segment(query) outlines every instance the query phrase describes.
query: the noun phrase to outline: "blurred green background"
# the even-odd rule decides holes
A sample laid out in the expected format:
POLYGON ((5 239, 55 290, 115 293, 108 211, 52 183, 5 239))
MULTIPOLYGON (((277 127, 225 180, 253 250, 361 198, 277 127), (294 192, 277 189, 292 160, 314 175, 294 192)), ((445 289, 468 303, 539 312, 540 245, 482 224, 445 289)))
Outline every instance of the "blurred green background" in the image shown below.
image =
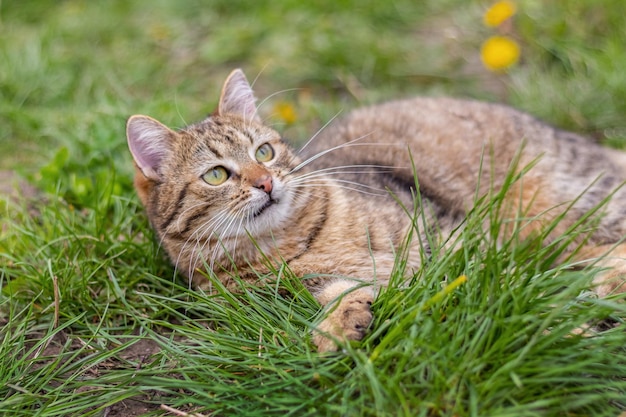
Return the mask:
POLYGON ((372 102, 418 94, 463 96, 509 103, 557 125, 591 135, 598 140, 620 147, 626 139, 626 6, 623 0, 526 0, 517 2, 517 15, 498 28, 484 26, 483 15, 493 2, 458 0, 319 0, 311 3, 293 0, 80 1, 4 0, 0 4, 0 170, 19 170, 39 187, 87 205, 93 198, 91 191, 100 181, 113 181, 119 193, 130 191, 132 166, 126 148, 124 133, 125 118, 134 113, 148 114, 175 128, 199 119, 214 108, 223 80, 234 67, 243 68, 261 100, 271 96, 263 105, 260 112, 296 143, 304 140, 337 112, 372 102), (521 61, 506 72, 492 73, 481 65, 480 46, 488 37, 499 34, 509 36, 521 46, 521 61))
POLYGON ((607 302, 569 301, 582 284, 560 288, 572 275, 556 268, 556 280, 524 281, 548 261, 530 245, 512 249, 483 246, 480 233, 459 251, 428 266, 426 284, 387 294, 375 308, 382 331, 343 358, 312 355, 305 339, 316 304, 249 293, 241 302, 212 299, 180 286, 149 228, 132 188, 132 164, 125 137, 125 121, 131 114, 148 114, 175 128, 203 118, 216 106, 222 83, 231 70, 240 66, 254 84, 263 118, 298 145, 336 115, 369 103, 415 95, 452 95, 509 103, 555 125, 580 132, 612 147, 626 145, 626 2, 622 0, 516 0, 517 13, 497 27, 486 26, 482 17, 495 2, 484 0, 213 0, 109 0, 0 0, 0 211, 0 410, 15 415, 128 415, 129 397, 151 404, 152 415, 159 415, 158 402, 225 415, 242 409, 260 416, 293 413, 371 415, 540 415, 615 415, 624 398, 624 332, 618 328, 595 337, 572 337, 572 328, 604 318, 618 308, 607 302), (506 71, 492 72, 481 63, 481 45, 493 36, 506 36, 520 45, 520 60, 506 71), (441 287, 440 276, 455 277, 462 271, 474 274, 456 295, 427 313, 415 299, 429 300, 441 287), (17 172, 48 195, 15 202, 1 195, 11 172, 17 172), (163 351, 154 358, 128 359, 135 342, 159 345, 163 351), (502 288, 491 276, 517 275, 516 284, 502 288), (385 335, 386 314, 395 330, 385 335), (262 329, 269 350, 261 355, 262 329))

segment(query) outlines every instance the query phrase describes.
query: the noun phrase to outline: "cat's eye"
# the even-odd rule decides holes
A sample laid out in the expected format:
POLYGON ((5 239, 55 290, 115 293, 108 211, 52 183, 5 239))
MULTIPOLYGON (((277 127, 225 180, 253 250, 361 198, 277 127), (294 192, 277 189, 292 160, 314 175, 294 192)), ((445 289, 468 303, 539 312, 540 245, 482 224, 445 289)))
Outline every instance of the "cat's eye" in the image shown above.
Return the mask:
POLYGON ((207 184, 215 186, 220 185, 226 181, 229 177, 229 173, 228 173, 227 169, 221 166, 218 166, 211 169, 202 176, 202 178, 207 184))
POLYGON ((266 143, 262 145, 256 150, 255 157, 259 162, 267 162, 271 161, 274 157, 275 153, 273 147, 268 143, 266 143))

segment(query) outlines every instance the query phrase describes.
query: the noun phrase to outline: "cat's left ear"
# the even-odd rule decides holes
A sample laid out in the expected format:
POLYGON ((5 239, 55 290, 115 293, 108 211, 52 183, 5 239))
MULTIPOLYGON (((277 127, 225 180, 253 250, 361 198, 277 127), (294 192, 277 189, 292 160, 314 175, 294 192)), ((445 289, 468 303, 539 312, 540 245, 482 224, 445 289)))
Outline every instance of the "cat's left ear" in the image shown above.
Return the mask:
POLYGON ((130 118, 127 123, 127 137, 129 148, 137 166, 147 178, 160 182, 162 180, 161 173, 161 167, 165 158, 171 153, 171 144, 177 134, 156 120, 147 116, 135 115, 130 118))
POLYGON ((260 118, 257 113, 256 104, 256 100, 254 93, 243 72, 241 69, 235 69, 230 74, 226 80, 222 89, 217 111, 217 115, 232 114, 240 116, 246 121, 252 121, 261 122, 260 118))

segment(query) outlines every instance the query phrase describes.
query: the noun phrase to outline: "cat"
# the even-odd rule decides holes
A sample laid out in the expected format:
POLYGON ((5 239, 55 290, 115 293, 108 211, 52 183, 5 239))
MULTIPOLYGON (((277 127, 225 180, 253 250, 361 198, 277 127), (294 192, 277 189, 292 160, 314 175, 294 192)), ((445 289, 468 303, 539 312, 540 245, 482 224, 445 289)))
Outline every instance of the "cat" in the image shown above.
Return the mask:
POLYGON ((626 178, 626 153, 602 147, 576 134, 556 129, 526 114, 503 105, 451 98, 412 98, 358 109, 316 134, 298 153, 274 130, 264 125, 257 112, 254 93, 242 70, 234 70, 225 81, 216 110, 205 119, 175 132, 149 116, 133 115, 127 122, 127 141, 136 166, 135 187, 149 219, 172 262, 196 286, 209 289, 206 274, 213 273, 229 290, 238 290, 234 274, 245 282, 258 283, 259 276, 284 262, 329 313, 313 333, 313 341, 320 352, 337 350, 344 340, 361 340, 372 322, 371 306, 378 288, 387 284, 395 265, 397 248, 408 245, 407 272, 416 271, 429 254, 431 241, 414 231, 411 217, 405 212, 415 204, 417 190, 425 222, 444 239, 459 227, 478 196, 499 188, 515 160, 519 168, 532 166, 505 196, 510 203, 509 218, 521 212, 529 220, 521 232, 528 236, 562 214, 563 218, 546 239, 554 239, 614 192, 597 227, 578 254, 581 259, 600 259, 599 263, 612 269, 595 277, 595 289, 599 296, 626 291, 622 277, 626 272, 626 245, 618 242, 626 235, 626 190, 619 187, 626 178))

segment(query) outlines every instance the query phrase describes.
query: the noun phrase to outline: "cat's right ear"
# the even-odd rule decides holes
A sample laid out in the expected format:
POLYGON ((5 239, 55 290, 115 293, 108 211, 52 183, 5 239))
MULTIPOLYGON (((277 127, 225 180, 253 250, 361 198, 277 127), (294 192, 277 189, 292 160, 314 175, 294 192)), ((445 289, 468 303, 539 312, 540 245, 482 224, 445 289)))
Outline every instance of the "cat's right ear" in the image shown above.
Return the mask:
POLYGON ((177 134, 156 120, 146 116, 136 115, 129 118, 126 129, 128 145, 135 162, 139 168, 147 178, 157 181, 161 181, 161 177, 160 168, 165 157, 169 154, 172 141, 177 134))
POLYGON ((254 93, 243 72, 241 69, 234 69, 227 78, 223 86, 218 105, 217 114, 221 115, 230 113, 237 115, 248 121, 253 120, 260 123, 261 120, 257 113, 256 100, 254 93))

